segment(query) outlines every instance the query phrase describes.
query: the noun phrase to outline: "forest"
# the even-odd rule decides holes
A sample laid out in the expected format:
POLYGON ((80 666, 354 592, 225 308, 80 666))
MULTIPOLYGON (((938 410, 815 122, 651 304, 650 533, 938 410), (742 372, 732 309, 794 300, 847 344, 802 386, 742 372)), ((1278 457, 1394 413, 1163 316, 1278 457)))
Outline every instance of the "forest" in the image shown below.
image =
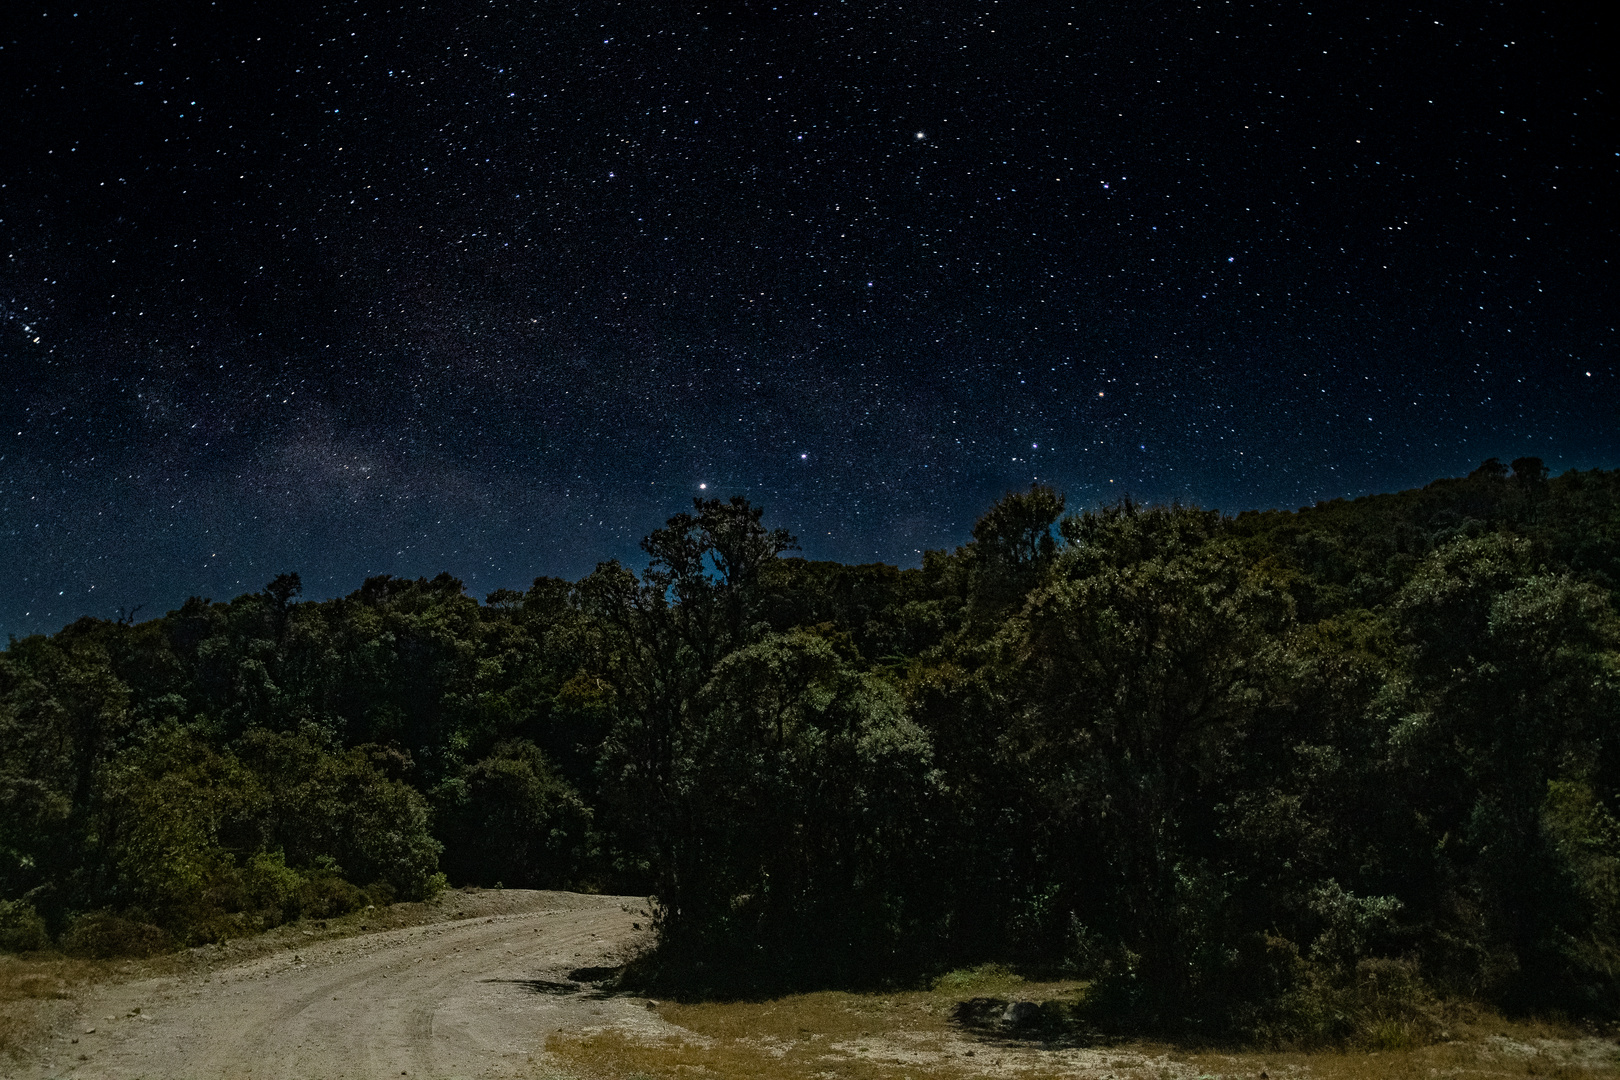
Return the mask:
POLYGON ((1262 1041, 1330 1044, 1390 1010, 1421 1019, 1436 1000, 1610 1021, 1620 1008, 1620 471, 1549 472, 1530 457, 1398 493, 1238 515, 1125 501, 1072 513, 1048 486, 1007 494, 980 516, 966 545, 908 568, 809 561, 745 499, 699 500, 643 540, 644 568, 607 561, 576 582, 547 578, 477 600, 454 578, 370 578, 344 598, 304 602, 295 572, 227 602, 195 597, 159 618, 80 619, 55 634, 12 639, 0 658, 0 948, 102 956, 165 951, 471 884, 651 895, 659 943, 635 976, 689 994, 763 994, 812 986, 898 985, 985 960, 1091 980, 1096 1014, 1136 1028, 1262 1041))

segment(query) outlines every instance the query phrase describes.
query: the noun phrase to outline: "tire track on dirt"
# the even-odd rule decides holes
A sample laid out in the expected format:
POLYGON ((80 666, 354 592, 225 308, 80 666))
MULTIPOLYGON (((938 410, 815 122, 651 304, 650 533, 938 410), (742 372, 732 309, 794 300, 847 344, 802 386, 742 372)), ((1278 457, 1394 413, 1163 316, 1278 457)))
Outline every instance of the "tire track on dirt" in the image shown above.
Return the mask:
POLYGON ((547 1063, 543 1044, 549 1033, 618 1027, 646 1034, 672 1031, 637 998, 600 994, 568 973, 621 965, 649 936, 634 926, 642 898, 508 891, 502 902, 527 909, 313 943, 298 949, 207 972, 105 986, 87 996, 72 1030, 62 1029, 37 1058, 4 1075, 30 1080, 68 1076, 105 1080, 134 1078, 291 1080, 388 1077, 464 1078, 530 1076, 547 1063))

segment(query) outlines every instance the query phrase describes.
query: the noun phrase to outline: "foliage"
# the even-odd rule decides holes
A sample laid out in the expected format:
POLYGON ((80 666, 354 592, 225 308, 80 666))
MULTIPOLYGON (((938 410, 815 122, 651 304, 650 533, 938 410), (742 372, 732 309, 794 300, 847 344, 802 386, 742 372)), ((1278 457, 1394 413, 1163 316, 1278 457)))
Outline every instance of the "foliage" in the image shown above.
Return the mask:
POLYGON ((1013 979, 1006 966, 1094 980, 1088 1007, 1099 1022, 1283 1043, 1394 1047, 1438 1037, 1459 1000, 1613 1018, 1620 1008, 1620 472, 1548 473, 1524 457, 1409 492, 1231 517, 1187 507, 1104 506, 1066 515, 1062 495, 1038 485, 993 504, 957 551, 929 551, 915 568, 808 561, 744 499, 700 500, 646 537, 644 571, 607 561, 577 583, 546 578, 475 601, 455 578, 370 578, 350 596, 309 603, 293 573, 225 604, 198 598, 148 623, 82 619, 54 635, 14 640, 0 656, 0 946, 19 951, 52 942, 90 955, 146 951, 431 893, 445 882, 638 890, 654 895, 661 945, 641 973, 676 990, 745 991, 926 979, 952 968, 1013 979))
POLYGON ((47 947, 50 941, 45 922, 27 901, 0 901, 0 952, 22 952, 39 950, 47 947))
POLYGON ((573 789, 559 777, 538 747, 522 740, 498 744, 492 753, 437 790, 439 834, 446 839, 445 863, 447 871, 461 881, 529 888, 555 888, 575 882, 588 861, 591 841, 592 812, 573 789))

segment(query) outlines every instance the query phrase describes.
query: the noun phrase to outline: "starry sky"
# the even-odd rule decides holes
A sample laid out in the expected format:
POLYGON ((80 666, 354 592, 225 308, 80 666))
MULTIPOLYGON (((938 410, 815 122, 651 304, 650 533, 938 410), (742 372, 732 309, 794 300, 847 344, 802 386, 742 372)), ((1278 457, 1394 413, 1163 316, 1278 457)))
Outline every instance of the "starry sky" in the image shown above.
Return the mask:
POLYGON ((296 569, 310 599, 351 592, 366 575, 455 573, 476 596, 547 574, 576 578, 607 556, 642 565, 636 541, 698 495, 745 494, 800 538, 806 556, 915 565, 924 549, 957 546, 992 499, 1039 479, 1082 508, 1125 495, 1240 510, 1400 489, 1469 470, 1486 457, 1542 456, 1553 469, 1620 466, 1615 340, 1616 139, 1598 6, 1484 3, 1013 2, 435 3, 17 2, 0 21, 0 634, 53 631, 79 615, 158 614, 194 594, 226 599, 296 569))

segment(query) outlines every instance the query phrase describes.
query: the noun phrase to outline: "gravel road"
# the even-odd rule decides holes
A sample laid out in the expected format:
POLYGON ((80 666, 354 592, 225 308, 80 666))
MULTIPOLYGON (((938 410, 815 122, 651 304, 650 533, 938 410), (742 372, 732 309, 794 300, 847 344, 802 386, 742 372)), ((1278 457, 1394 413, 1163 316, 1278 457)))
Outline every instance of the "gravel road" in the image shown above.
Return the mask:
POLYGON ((38 1055, 7 1074, 21 1080, 63 1077, 174 1080, 422 1077, 427 1080, 547 1075, 547 1034, 616 1026, 648 1034, 671 1031, 642 998, 609 995, 594 986, 646 941, 643 898, 506 890, 475 916, 301 945, 235 965, 102 987, 87 993, 72 1023, 62 1026, 38 1055))

